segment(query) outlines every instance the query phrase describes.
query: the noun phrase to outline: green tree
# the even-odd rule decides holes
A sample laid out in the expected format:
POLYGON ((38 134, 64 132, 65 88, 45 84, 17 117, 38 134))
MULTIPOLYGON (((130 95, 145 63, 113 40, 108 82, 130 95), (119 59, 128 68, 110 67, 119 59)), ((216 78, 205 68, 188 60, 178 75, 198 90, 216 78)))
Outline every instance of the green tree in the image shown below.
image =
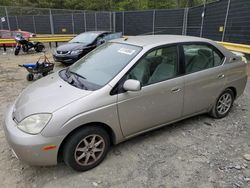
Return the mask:
MULTIPOLYGON (((157 9, 180 8, 194 6, 203 4, 205 0, 0 0, 0 6, 29 6, 43 8, 51 8, 66 9, 89 10, 103 10, 107 11, 112 10, 116 11, 133 10, 157 9)), ((207 2, 216 1, 214 0, 207 0, 207 2)))

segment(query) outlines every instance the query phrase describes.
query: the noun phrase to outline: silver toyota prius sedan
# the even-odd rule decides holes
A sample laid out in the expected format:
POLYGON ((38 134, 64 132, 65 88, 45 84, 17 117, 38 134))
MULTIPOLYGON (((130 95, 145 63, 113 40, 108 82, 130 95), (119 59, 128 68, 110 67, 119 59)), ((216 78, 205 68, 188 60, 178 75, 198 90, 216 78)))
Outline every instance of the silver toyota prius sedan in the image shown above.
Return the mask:
POLYGON ((192 116, 208 112, 213 118, 223 118, 228 114, 233 105, 234 100, 238 98, 244 91, 247 80, 246 59, 227 50, 215 42, 205 39, 193 37, 169 35, 157 35, 155 36, 138 36, 118 39, 105 43, 71 66, 39 80, 32 84, 23 91, 8 111, 5 118, 4 127, 6 138, 14 154, 21 160, 32 165, 54 165, 62 160, 70 167, 78 171, 85 171, 95 167, 104 159, 111 145, 119 143, 137 135, 192 116))

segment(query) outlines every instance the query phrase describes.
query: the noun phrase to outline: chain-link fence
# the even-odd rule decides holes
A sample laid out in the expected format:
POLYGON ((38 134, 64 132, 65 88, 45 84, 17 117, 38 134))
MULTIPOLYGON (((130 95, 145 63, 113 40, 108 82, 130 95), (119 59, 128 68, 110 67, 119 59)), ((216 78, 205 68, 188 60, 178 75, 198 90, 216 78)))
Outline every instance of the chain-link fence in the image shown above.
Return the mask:
POLYGON ((0 29, 9 30, 15 30, 20 29, 22 30, 40 34, 78 34, 82 32, 94 30, 105 30, 112 31, 113 25, 113 12, 103 12, 85 11, 75 10, 53 9, 44 9, 25 7, 0 7, 0 15, 1 19, 0 24, 0 29))
POLYGON ((0 7, 0 15, 2 22, 0 22, 0 29, 16 30, 17 29, 25 30, 40 34, 78 34, 82 32, 94 30, 102 30, 122 32, 125 35, 161 34, 172 34, 198 36, 208 38, 219 41, 226 41, 246 44, 250 44, 250 0, 220 0, 215 2, 195 7, 183 9, 158 10, 138 11, 112 12, 101 12, 85 11, 50 9, 37 9, 14 7, 0 7))

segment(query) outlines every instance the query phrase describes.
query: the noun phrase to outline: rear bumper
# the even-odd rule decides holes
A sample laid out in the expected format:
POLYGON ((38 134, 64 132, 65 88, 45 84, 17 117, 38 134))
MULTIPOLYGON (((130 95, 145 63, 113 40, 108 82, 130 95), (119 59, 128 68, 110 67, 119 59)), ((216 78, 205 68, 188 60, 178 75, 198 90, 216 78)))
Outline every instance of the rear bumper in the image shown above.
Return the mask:
POLYGON ((12 119, 12 115, 13 107, 11 107, 8 111, 5 117, 4 125, 4 130, 7 141, 17 158, 26 163, 32 165, 37 165, 42 166, 53 165, 57 164, 57 157, 60 144, 62 142, 63 138, 64 137, 45 137, 40 134, 36 135, 32 135, 25 133, 18 129, 16 124, 14 120, 12 119), (43 149, 44 147, 50 145, 56 145, 55 149, 47 150, 47 151, 43 149))

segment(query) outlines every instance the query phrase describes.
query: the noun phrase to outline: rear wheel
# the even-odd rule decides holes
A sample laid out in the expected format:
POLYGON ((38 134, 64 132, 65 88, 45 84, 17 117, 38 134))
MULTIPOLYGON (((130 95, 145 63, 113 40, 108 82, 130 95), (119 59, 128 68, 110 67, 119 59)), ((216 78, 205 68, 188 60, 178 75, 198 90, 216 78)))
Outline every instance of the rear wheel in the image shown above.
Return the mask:
POLYGON ((68 166, 77 171, 85 171, 91 169, 95 167, 102 162, 106 155, 109 149, 110 145, 110 140, 108 135, 106 131, 103 129, 99 127, 93 126, 83 127, 80 131, 75 132, 72 136, 71 134, 70 138, 67 141, 64 147, 63 152, 63 157, 64 161, 68 166))
POLYGON ((28 81, 32 81, 34 79, 34 75, 30 73, 29 73, 26 78, 28 81))
POLYGON ((235 98, 234 95, 233 91, 230 89, 226 89, 219 97, 216 102, 210 113, 211 116, 215 118, 222 118, 226 116, 227 116, 231 109, 233 105, 234 99, 235 98))

